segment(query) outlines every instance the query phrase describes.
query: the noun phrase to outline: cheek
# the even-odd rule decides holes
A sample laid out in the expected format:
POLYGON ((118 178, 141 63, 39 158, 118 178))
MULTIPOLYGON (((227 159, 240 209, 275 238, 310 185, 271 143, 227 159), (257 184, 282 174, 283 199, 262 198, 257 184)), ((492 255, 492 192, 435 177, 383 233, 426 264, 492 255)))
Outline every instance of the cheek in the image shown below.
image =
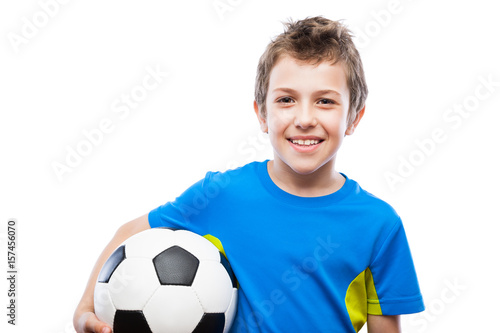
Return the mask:
POLYGON ((273 131, 274 132, 283 132, 287 127, 289 125, 292 118, 288 115, 288 117, 286 113, 279 113, 271 112, 273 113, 268 114, 268 123, 269 129, 273 131))
POLYGON ((325 129, 329 134, 329 135, 336 136, 342 136, 344 135, 347 128, 346 120, 341 117, 334 117, 330 116, 332 117, 326 117, 322 121, 322 123, 325 129))

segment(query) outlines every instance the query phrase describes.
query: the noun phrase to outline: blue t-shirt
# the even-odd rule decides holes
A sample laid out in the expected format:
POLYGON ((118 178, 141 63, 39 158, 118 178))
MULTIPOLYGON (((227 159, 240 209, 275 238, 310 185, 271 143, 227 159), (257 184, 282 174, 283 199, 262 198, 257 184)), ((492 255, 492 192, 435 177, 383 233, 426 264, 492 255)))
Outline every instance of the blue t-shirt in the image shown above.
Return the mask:
POLYGON ((210 172, 173 201, 152 210, 149 214, 150 227, 166 226, 190 230, 201 235, 210 235, 220 241, 239 283, 238 313, 230 332, 357 332, 367 320, 367 314, 384 315, 408 314, 423 311, 424 307, 409 247, 401 220, 390 205, 362 189, 356 182, 346 177, 343 187, 329 195, 317 197, 299 197, 283 191, 269 177, 266 161, 250 163, 240 168, 224 172, 210 172))

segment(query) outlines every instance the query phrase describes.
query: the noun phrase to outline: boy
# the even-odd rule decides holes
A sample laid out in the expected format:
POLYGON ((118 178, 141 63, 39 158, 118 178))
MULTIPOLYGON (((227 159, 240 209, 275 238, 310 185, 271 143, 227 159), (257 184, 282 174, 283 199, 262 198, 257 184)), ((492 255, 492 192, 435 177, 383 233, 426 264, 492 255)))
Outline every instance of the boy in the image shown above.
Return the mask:
POLYGON ((364 114, 367 90, 361 61, 348 30, 341 24, 319 16, 285 24, 286 30, 269 44, 259 62, 256 81, 254 109, 262 130, 268 134, 274 151, 274 160, 250 163, 240 168, 223 172, 210 172, 176 199, 121 227, 97 261, 82 299, 75 313, 74 322, 77 332, 109 332, 109 328, 97 320, 93 312, 93 290, 99 270, 114 248, 131 235, 151 227, 166 226, 191 230, 202 235, 210 234, 221 242, 240 284, 237 316, 230 332, 358 332, 367 321, 369 333, 400 332, 398 315, 422 311, 424 307, 407 241, 400 218, 388 204, 365 191, 354 181, 335 170, 336 155, 345 135, 352 135, 364 114))

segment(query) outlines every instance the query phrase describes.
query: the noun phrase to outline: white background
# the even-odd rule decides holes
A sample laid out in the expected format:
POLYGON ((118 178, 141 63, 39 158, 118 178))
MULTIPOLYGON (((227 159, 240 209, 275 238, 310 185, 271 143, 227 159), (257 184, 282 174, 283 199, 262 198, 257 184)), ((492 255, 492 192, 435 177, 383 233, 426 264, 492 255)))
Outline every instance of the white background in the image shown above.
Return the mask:
POLYGON ((6 267, 6 223, 10 217, 18 220, 18 327, 6 325, 7 284, 3 277, 0 286, 1 332, 71 332, 72 315, 97 256, 120 225, 174 198, 209 170, 220 170, 273 156, 268 143, 264 147, 252 106, 256 63, 270 39, 284 30, 281 21, 319 15, 332 19, 342 19, 358 36, 356 41, 363 59, 370 93, 364 118, 353 136, 346 139, 337 160, 338 170, 359 182, 362 187, 391 203, 403 218, 428 311, 403 318, 404 332, 498 332, 498 264, 500 249, 498 243, 498 168, 500 81, 498 34, 500 24, 491 1, 432 1, 428 0, 326 1, 203 0, 196 1, 66 1, 4 1, 0 6, 0 113, 0 175, 1 267, 6 267), (105 118, 114 125, 81 161, 58 179, 53 163, 66 164, 67 152, 86 141, 83 132, 96 129, 105 118), (149 67, 169 74, 127 116, 112 111, 122 96, 140 88, 149 67), (455 106, 465 110, 463 118, 444 119, 455 106), (427 142, 439 129, 445 138, 433 146, 427 142), (399 175, 403 181, 389 186, 387 174, 399 175), (217 11, 213 3, 227 4, 226 12, 217 11), (414 166, 401 166, 412 158, 414 166), (488 89, 481 80, 494 82, 488 89), (422 150, 415 141, 428 143, 422 150))

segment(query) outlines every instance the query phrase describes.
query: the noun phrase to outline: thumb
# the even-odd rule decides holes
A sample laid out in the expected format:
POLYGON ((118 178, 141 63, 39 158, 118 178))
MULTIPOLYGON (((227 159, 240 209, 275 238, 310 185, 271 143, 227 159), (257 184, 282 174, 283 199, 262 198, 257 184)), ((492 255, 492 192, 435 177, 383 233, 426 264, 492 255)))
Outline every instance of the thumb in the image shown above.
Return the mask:
POLYGON ((85 319, 85 330, 84 332, 107 333, 111 333, 112 332, 111 327, 110 327, 105 323, 99 320, 94 313, 91 312, 86 314, 85 319))
POLYGON ((96 326, 95 332, 102 333, 111 333, 112 331, 110 327, 104 323, 102 322, 97 322, 95 328, 96 326))

